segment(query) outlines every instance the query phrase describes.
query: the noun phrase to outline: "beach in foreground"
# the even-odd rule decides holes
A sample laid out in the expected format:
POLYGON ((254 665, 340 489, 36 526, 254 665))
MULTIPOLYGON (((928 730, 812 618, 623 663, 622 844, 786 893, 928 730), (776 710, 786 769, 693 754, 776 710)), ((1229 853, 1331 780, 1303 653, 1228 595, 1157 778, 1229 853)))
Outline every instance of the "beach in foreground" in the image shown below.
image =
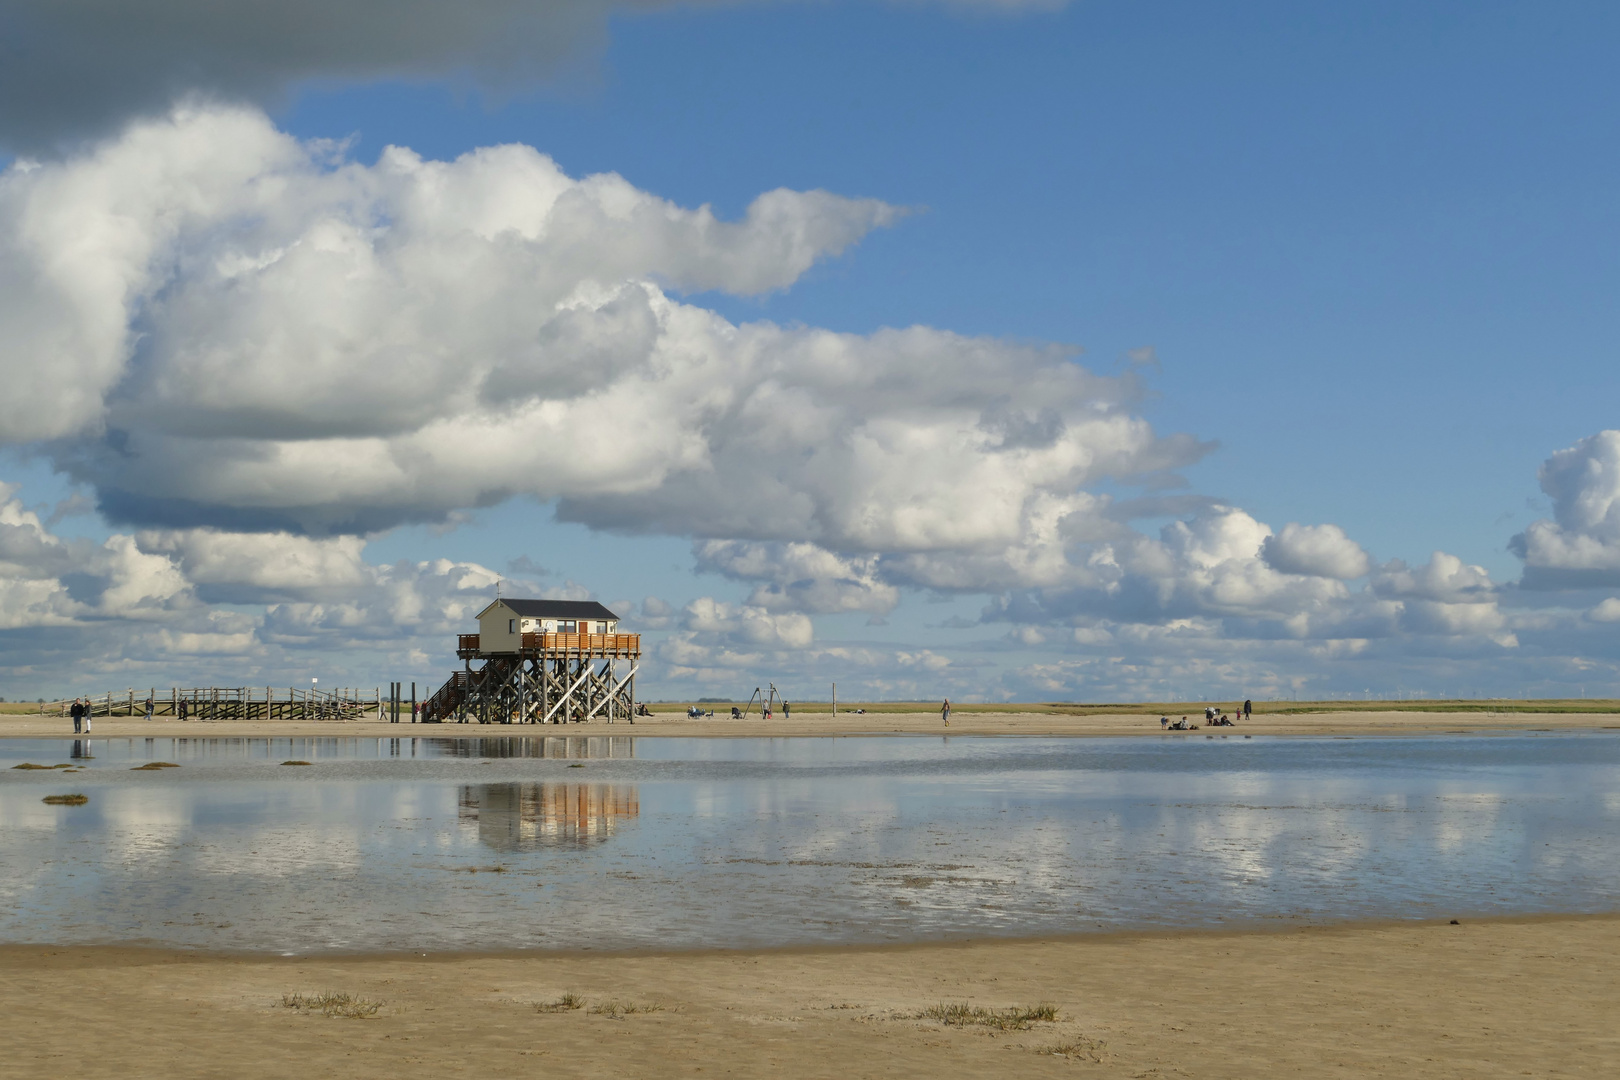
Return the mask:
POLYGON ((222 956, 112 947, 0 947, 0 1054, 16 1075, 130 1076, 393 1077, 408 1075, 915 1077, 1045 1076, 1242 1078, 1259 1076, 1544 1077, 1612 1075, 1620 1050, 1613 1018, 1620 1005, 1620 917, 1549 917, 1473 922, 1298 928, 1232 933, 1165 933, 871 948, 638 955, 375 956, 320 959, 222 956), (996 1011, 1055 1005, 1056 1021, 946 1024, 921 1014, 954 1002, 996 1011), (367 1020, 284 1006, 284 995, 344 994, 381 1005, 367 1020), (579 995, 582 1008, 541 1011, 567 994, 579 995))
MULTIPOLYGON (((414 737, 475 737, 593 735, 740 737, 918 734, 1192 738, 1273 735, 1385 736, 1389 735, 1540 730, 1620 730, 1620 714, 1516 711, 1488 712, 1334 711, 1287 715, 1258 714, 1236 726, 1164 733, 1156 716, 1137 713, 1057 714, 1053 713, 955 710, 947 728, 937 712, 830 713, 795 710, 791 718, 733 720, 718 714, 714 719, 688 719, 676 710, 661 706, 652 717, 639 718, 634 725, 597 723, 560 725, 392 724, 375 721, 274 721, 142 719, 118 716, 94 718, 92 734, 97 737, 414 737)), ((66 717, 0 713, 0 737, 72 737, 72 721, 66 717)), ((1202 709, 1190 710, 1189 721, 1202 725, 1202 709)))

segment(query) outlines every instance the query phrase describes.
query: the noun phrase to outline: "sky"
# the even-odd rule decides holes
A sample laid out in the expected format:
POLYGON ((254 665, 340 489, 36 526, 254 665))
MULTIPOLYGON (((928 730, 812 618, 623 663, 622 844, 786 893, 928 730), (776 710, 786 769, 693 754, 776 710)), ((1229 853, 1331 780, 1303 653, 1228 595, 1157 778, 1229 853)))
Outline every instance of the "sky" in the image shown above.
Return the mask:
POLYGON ((792 699, 903 699, 1116 701, 1369 696, 1620 696, 1620 417, 1615 416, 1620 246, 1620 13, 1600 3, 857 2, 278 2, 0 0, 0 696, 33 699, 139 686, 441 683, 454 665, 453 639, 496 594, 599 599, 644 637, 644 698, 741 697, 771 681, 792 699))

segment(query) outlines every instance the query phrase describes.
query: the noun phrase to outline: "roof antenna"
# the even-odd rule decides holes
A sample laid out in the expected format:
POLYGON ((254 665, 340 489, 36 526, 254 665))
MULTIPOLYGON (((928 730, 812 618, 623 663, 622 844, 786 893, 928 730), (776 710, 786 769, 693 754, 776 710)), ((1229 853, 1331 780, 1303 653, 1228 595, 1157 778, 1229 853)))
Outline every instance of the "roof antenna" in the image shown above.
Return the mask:
POLYGON ((501 590, 502 580, 498 578, 495 587, 495 595, 497 600, 501 600, 501 590))

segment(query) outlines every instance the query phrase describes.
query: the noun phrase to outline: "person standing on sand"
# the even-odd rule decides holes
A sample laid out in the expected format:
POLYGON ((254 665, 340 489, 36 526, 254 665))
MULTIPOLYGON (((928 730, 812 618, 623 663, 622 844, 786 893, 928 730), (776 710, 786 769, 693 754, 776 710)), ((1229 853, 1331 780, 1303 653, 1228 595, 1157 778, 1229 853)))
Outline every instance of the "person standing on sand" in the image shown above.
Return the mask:
POLYGON ((75 734, 82 734, 84 712, 82 703, 80 699, 75 698, 71 705, 70 712, 73 720, 74 730, 75 734))
POLYGON ((144 704, 145 708, 145 720, 150 722, 153 718, 154 710, 154 703, 153 698, 149 695, 144 704))
POLYGON ((790 705, 784 698, 782 706, 782 709, 784 720, 791 720, 791 710, 790 705))
POLYGON ((1252 716, 1252 700, 1246 699, 1243 704, 1242 711, 1246 721, 1252 716))
POLYGON ((948 698, 943 701, 941 712, 944 726, 949 726, 949 719, 951 708, 948 698))

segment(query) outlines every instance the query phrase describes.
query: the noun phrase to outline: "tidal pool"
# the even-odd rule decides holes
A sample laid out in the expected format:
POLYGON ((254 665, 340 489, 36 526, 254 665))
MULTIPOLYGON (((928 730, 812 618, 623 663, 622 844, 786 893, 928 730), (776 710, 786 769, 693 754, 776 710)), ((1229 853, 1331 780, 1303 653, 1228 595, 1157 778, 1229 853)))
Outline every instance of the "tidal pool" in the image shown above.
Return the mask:
POLYGON ((629 949, 888 941, 1146 928, 1612 910, 1620 905, 1620 737, 1606 733, 1334 739, 1189 735, 1128 739, 873 737, 705 740, 661 737, 0 740, 0 941, 42 943, 121 942, 276 952, 479 949, 629 949), (85 806, 45 805, 45 795, 85 793, 85 806), (22 763, 75 766, 74 771, 12 769, 22 763), (158 760, 179 768, 138 770, 158 760))

